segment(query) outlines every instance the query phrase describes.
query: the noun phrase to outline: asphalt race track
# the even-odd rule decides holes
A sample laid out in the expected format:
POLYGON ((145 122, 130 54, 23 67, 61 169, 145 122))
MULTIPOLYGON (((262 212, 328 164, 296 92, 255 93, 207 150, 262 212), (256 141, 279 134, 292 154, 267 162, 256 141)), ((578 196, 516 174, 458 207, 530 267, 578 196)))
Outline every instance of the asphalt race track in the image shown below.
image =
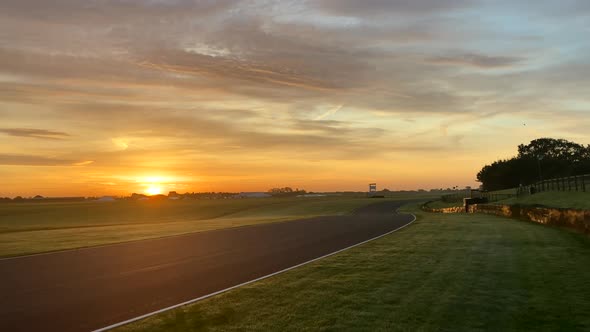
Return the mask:
POLYGON ((46 254, 0 260, 0 331, 91 331, 202 296, 264 276, 370 239, 402 227, 413 221, 414 216, 394 213, 405 202, 380 202, 357 210, 354 215, 344 216, 320 217, 295 221, 234 228, 46 254))

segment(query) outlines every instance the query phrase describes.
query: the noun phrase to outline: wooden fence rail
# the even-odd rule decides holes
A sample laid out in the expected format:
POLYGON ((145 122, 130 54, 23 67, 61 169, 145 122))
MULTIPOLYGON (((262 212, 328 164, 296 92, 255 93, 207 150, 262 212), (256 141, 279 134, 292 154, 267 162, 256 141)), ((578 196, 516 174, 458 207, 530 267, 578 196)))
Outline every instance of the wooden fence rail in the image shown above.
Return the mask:
POLYGON ((526 195, 538 192, 551 191, 571 191, 586 192, 590 191, 590 173, 585 175, 582 175, 550 179, 537 182, 531 185, 525 186, 521 186, 517 191, 517 195, 526 195))

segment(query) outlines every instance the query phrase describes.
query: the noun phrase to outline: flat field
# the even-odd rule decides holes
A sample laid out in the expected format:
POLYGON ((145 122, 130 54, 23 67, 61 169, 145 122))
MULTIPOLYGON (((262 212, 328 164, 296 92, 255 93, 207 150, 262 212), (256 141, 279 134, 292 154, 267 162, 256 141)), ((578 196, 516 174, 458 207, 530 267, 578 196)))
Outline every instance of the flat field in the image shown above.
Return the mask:
POLYGON ((507 204, 511 205, 515 204, 528 205, 533 205, 559 208, 590 209, 590 192, 573 192, 549 191, 521 197, 516 197, 497 202, 499 204, 507 204))
POLYGON ((413 205, 407 209, 416 214, 419 219, 409 227, 380 239, 274 277, 122 327, 118 331, 426 331, 590 331, 590 239, 583 235, 556 228, 487 215, 426 214, 413 205))
MULTIPOLYGON (((75 202, 71 203, 0 203, 0 257, 14 256, 107 244, 225 228, 291 220, 316 216, 349 214, 357 208, 376 202, 374 199, 345 195, 332 197, 241 199, 207 200, 156 201, 75 202)), ((388 199, 409 199, 426 196, 424 194, 392 194, 388 199)))

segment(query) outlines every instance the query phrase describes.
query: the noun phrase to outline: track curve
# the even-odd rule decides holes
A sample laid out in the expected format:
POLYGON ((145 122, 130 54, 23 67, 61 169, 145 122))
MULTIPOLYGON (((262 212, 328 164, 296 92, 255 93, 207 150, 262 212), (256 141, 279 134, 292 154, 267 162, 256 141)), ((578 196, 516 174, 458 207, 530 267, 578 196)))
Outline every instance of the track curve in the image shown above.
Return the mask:
POLYGON ((197 298, 275 273, 330 254, 391 232, 407 225, 414 220, 414 216, 394 213, 404 202, 385 201, 360 208, 353 215, 324 217, 219 230, 60 252, 0 261, 0 331, 91 331, 197 298))

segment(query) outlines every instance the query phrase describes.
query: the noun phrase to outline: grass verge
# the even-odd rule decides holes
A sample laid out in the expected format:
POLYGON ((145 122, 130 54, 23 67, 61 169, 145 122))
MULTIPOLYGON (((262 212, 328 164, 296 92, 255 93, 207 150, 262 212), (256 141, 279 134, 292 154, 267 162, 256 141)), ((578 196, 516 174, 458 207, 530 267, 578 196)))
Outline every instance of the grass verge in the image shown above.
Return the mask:
POLYGON ((485 215, 456 215, 432 214, 419 211, 418 207, 409 207, 419 218, 413 225, 391 235, 286 273, 174 310, 119 328, 119 332, 150 331, 386 331, 588 331, 590 327, 590 240, 582 235, 536 224, 485 215))
POLYGON ((507 194, 516 195, 518 190, 518 188, 511 188, 507 189, 494 191, 490 191, 489 194, 507 194))
POLYGON ((524 205, 531 205, 560 208, 584 209, 589 211, 590 207, 590 192, 553 192, 543 192, 521 197, 515 197, 497 202, 497 204, 502 204, 513 205, 517 204, 524 205))

